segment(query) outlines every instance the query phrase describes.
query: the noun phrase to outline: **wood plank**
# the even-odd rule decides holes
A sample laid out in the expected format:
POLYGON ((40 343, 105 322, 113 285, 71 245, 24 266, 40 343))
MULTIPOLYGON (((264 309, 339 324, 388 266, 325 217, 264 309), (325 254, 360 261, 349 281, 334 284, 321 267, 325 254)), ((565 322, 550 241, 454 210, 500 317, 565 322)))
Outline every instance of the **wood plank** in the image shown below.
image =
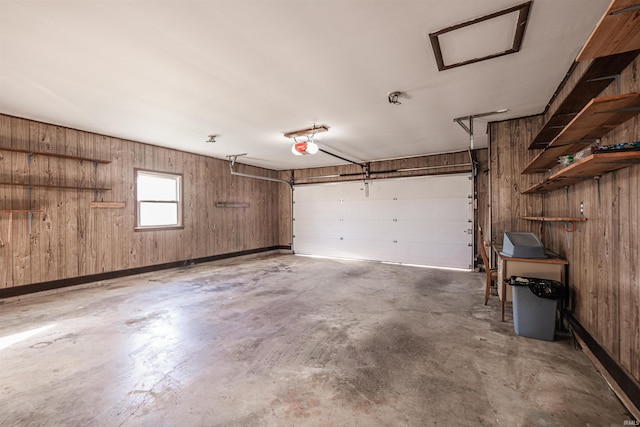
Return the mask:
POLYGON ((619 74, 637 57, 638 52, 633 51, 596 59, 592 61, 577 63, 573 68, 573 73, 566 78, 556 93, 558 95, 549 105, 545 114, 546 122, 539 133, 535 135, 529 147, 531 149, 537 149, 546 147, 586 104, 592 99, 600 95, 602 91, 614 81, 615 75, 619 74))
MULTIPOLYGON (((9 215, 0 215, 0 288, 12 287, 13 281, 13 264, 12 266, 13 253, 9 236, 12 230, 13 224, 9 220, 9 215)), ((0 144, 6 146, 11 144, 11 118, 0 115, 0 144)), ((4 186, 0 186, 0 212, 8 213, 13 207, 13 203, 11 197, 11 188, 4 186)), ((12 156, 0 154, 0 169, 3 179, 11 179, 12 169, 12 156)))
POLYGON ((62 185, 50 184, 34 184, 26 183, 4 182, 0 182, 0 185, 13 186, 27 187, 40 188, 45 188, 65 190, 78 190, 101 191, 109 191, 112 189, 110 188, 93 187, 73 186, 62 185))
MULTIPOLYGON (((125 212, 123 209, 109 209, 104 211, 103 215, 107 220, 110 226, 112 251, 110 260, 106 271, 119 270, 131 268, 129 253, 125 248, 130 248, 129 240, 132 228, 128 228, 126 221, 125 212)), ((132 178, 125 174, 130 170, 125 159, 129 155, 123 149, 123 141, 118 138, 110 138, 109 143, 110 151, 109 158, 113 161, 108 167, 104 168, 105 176, 105 182, 111 183, 113 189, 110 194, 115 200, 124 200, 128 185, 132 178)), ((104 201, 102 197, 100 201, 104 201)), ((132 223, 129 227, 133 227, 132 223)))
MULTIPOLYGON (((80 206, 83 202, 82 197, 83 192, 79 191, 72 193, 62 191, 60 195, 68 199, 65 215, 65 234, 64 238, 66 271, 65 277, 75 277, 79 275, 80 268, 79 263, 80 250, 79 229, 81 220, 79 216, 80 206)), ((67 177, 67 182, 76 183, 83 179, 83 174, 82 170, 84 165, 90 163, 97 166, 99 164, 75 159, 60 158, 63 169, 60 173, 67 177)), ((63 137, 63 141, 65 145, 65 151, 67 155, 78 157, 82 150, 80 139, 82 132, 75 129, 63 128, 64 132, 63 137)))
MULTIPOLYGON (((14 221, 12 229, 12 255, 11 262, 13 278, 12 286, 17 286, 32 283, 31 252, 31 241, 34 237, 29 231, 29 217, 24 220, 14 221)), ((11 147, 30 149, 30 122, 26 120, 17 118, 11 118, 11 147)), ((10 155, 12 156, 10 181, 26 181, 30 180, 28 156, 22 153, 15 152, 10 155)), ((28 190, 22 187, 11 187, 11 199, 12 207, 29 209, 41 207, 31 201, 28 190)), ((39 221, 31 220, 32 227, 39 221)))
POLYGON ((619 152, 597 153, 592 154, 580 160, 557 172, 541 183, 535 185, 523 191, 523 194, 532 194, 550 191, 572 185, 581 181, 602 175, 612 171, 628 167, 633 164, 640 163, 640 151, 631 151, 627 152, 619 152))
MULTIPOLYGON (((621 317, 624 321, 624 325, 620 329, 625 332, 621 336, 621 349, 627 348, 628 344, 630 362, 629 371, 636 380, 640 382, 640 266, 636 263, 631 263, 627 267, 629 270, 630 283, 629 298, 623 296, 625 302, 624 306, 625 310, 621 312, 621 317)), ((629 233, 629 239, 631 243, 629 253, 630 259, 640 259, 640 227, 635 226, 629 233)), ((640 224, 640 197, 637 192, 631 194, 630 207, 632 212, 630 216, 630 223, 635 224, 640 224)), ((629 188, 634 189, 640 188, 640 167, 636 165, 633 169, 633 174, 634 180, 630 182, 629 188)), ((640 132, 640 123, 636 123, 636 130, 640 132)))
MULTIPOLYGON (((93 195, 82 191, 77 193, 78 206, 77 217, 77 234, 78 256, 77 262, 78 268, 78 274, 81 276, 91 274, 92 270, 92 254, 95 254, 95 249, 92 245, 97 244, 92 232, 93 228, 92 215, 91 210, 88 204, 93 199, 93 195)), ((87 156, 93 156, 95 143, 95 135, 85 132, 80 132, 78 136, 78 146, 79 152, 87 156)), ((88 163, 79 168, 78 185, 85 187, 96 187, 96 179, 93 167, 88 163)))
POLYGON ((591 144, 625 122, 637 116, 640 111, 640 93, 636 92, 628 94, 603 97, 592 99, 557 136, 535 159, 526 166, 522 173, 535 173, 547 170, 557 164, 558 157, 575 153, 591 144))
MULTIPOLYGON (((597 241, 599 248, 599 255, 596 261, 597 270, 593 276, 595 293, 597 301, 595 309, 596 316, 595 331, 594 335, 600 344, 613 355, 615 351, 615 336, 617 331, 611 329, 611 316, 615 316, 617 304, 617 290, 613 289, 610 282, 616 261, 614 251, 616 247, 613 242, 615 230, 613 215, 615 195, 615 184, 613 175, 609 175, 600 180, 601 201, 598 207, 598 216, 601 220, 599 233, 597 235, 597 241)), ((618 359, 618 354, 613 358, 618 359)), ((616 288, 620 285, 615 283, 616 288)))
POLYGON ((221 208, 249 208, 251 204, 248 202, 216 202, 214 207, 221 208))
POLYGON ((577 57, 577 61, 581 61, 610 55, 640 49, 640 31, 638 31, 638 23, 640 20, 640 10, 633 8, 640 5, 640 1, 636 0, 613 0, 605 13, 598 23, 587 41, 577 57))
POLYGON ((545 217, 525 216, 521 218, 523 219, 532 221, 553 222, 582 222, 587 221, 587 218, 581 217, 545 217))
POLYGON ((126 202, 105 202, 94 201, 90 202, 90 208, 112 209, 124 209, 126 206, 126 202))
MULTIPOLYGON (((61 158, 66 159, 75 160, 92 162, 104 164, 107 164, 111 162, 110 160, 97 159, 89 157, 80 156, 69 154, 61 154, 53 152, 33 150, 18 148, 9 147, 2 143, 0 143, 0 151, 7 151, 18 152, 35 155, 41 155, 49 157, 61 158)), ((67 131, 74 131, 71 129, 67 129, 67 131)))
MULTIPOLYGON (((52 227, 51 216, 55 213, 48 212, 41 216, 40 220, 32 223, 30 252, 31 280, 36 283, 45 281, 48 273, 48 262, 51 251, 49 246, 50 242, 49 231, 52 227)), ((48 156, 31 156, 29 160, 29 183, 36 186, 28 186, 31 194, 30 199, 39 206, 45 206, 49 208, 51 203, 48 198, 47 193, 38 189, 51 184, 51 175, 48 156)), ((51 128, 40 122, 30 122, 30 147, 38 151, 51 151, 51 146, 49 132, 51 128)), ((51 275, 55 278, 55 270, 51 275)))
POLYGON ((592 99, 568 125, 550 145, 561 145, 568 144, 583 139, 589 139, 600 138, 605 135, 618 126, 636 116, 640 113, 640 94, 639 92, 602 97, 592 99))
POLYGON ((632 371, 631 355, 633 351, 629 346, 632 342, 632 336, 634 327, 629 320, 634 320, 634 314, 630 312, 632 305, 625 302, 635 300, 635 295, 633 284, 634 278, 631 273, 634 267, 628 264, 637 264, 629 257, 633 255, 635 242, 631 241, 632 228, 637 228, 637 224, 632 222, 634 218, 632 195, 623 189, 628 187, 632 182, 633 176, 630 168, 617 172, 617 209, 613 210, 615 217, 614 239, 620 242, 615 257, 615 264, 614 268, 618 275, 619 297, 618 303, 619 307, 618 316, 614 321, 620 325, 617 346, 621 365, 630 372, 632 371))

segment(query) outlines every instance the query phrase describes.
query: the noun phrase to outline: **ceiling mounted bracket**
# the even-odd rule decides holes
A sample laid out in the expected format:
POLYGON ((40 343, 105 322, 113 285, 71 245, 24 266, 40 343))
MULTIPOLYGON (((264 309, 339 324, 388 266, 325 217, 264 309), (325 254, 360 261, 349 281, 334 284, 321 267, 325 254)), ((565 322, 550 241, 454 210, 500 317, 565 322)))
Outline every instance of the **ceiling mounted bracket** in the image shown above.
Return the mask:
POLYGON ((286 132, 283 133, 285 137, 289 138, 293 138, 295 141, 295 137, 308 136, 312 138, 318 133, 325 132, 329 130, 328 126, 324 124, 317 125, 314 123, 311 127, 303 129, 286 132))
POLYGON ((466 131, 470 138, 469 145, 469 149, 472 150, 474 149, 474 139, 473 120, 476 118, 480 118, 503 113, 508 111, 508 109, 502 109, 493 111, 455 118, 452 120, 458 124, 466 131), (468 126, 463 122, 468 120, 469 124, 468 126))
POLYGON ((234 166, 237 159, 239 157, 247 156, 249 154, 247 153, 242 153, 240 154, 230 155, 226 156, 226 157, 229 162, 230 167, 233 172, 233 166, 234 166))
POLYGON ((401 105, 401 103, 398 99, 405 93, 398 91, 388 92, 388 100, 389 104, 396 105, 401 105))
POLYGON ((231 176, 237 176, 249 178, 258 179, 264 181, 283 183, 288 185, 293 189, 293 180, 288 181, 276 178, 265 176, 236 172, 233 168, 236 162, 238 157, 242 157, 247 155, 249 153, 241 153, 243 154, 228 155, 226 157, 229 163, 230 171, 231 176))

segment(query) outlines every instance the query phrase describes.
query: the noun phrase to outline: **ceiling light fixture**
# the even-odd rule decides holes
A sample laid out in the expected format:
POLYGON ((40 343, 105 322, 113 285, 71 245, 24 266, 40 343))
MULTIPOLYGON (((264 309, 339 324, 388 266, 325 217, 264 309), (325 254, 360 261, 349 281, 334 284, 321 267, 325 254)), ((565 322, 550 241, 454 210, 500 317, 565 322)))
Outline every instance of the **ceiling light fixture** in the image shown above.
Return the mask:
POLYGON ((313 139, 316 133, 328 131, 329 127, 323 124, 319 125, 314 124, 312 127, 284 133, 284 136, 290 138, 294 139, 294 143, 291 148, 292 153, 295 155, 299 155, 316 154, 320 149, 313 139), (306 137, 306 141, 298 141, 296 137, 306 137))
POLYGON ((401 102, 398 100, 401 95, 403 95, 403 93, 399 91, 394 91, 389 93, 388 94, 388 102, 393 105, 401 105, 401 102))
POLYGON ((318 145, 314 142, 312 138, 307 137, 307 141, 298 142, 294 137, 295 142, 292 146, 292 153, 295 155, 299 155, 316 154, 319 150, 318 145))

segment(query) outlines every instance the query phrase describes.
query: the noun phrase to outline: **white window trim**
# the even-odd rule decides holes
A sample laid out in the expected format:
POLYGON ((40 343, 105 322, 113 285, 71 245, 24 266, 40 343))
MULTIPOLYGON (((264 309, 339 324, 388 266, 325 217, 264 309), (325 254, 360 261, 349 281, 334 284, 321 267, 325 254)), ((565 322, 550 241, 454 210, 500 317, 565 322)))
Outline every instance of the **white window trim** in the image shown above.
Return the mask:
MULTIPOLYGON (((135 231, 142 231, 184 229, 183 214, 183 176, 182 174, 135 168, 134 173, 135 221, 135 231), (138 177, 140 174, 160 177, 174 179, 176 180, 178 186, 177 197, 176 201, 178 210, 178 223, 169 225, 154 225, 148 226, 140 225, 140 219, 139 214, 140 208, 140 204, 144 202, 157 202, 153 200, 138 200, 138 177)), ((167 203, 167 201, 162 201, 163 203, 167 203)))

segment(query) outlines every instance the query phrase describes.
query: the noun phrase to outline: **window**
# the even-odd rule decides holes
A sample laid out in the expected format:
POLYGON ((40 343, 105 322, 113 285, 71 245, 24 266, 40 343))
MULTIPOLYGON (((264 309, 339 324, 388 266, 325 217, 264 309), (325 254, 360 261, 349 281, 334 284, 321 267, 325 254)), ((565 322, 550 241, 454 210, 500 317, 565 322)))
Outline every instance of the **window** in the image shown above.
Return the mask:
POLYGON ((182 175, 149 171, 136 169, 135 173, 136 185, 136 230, 182 228, 182 175))

